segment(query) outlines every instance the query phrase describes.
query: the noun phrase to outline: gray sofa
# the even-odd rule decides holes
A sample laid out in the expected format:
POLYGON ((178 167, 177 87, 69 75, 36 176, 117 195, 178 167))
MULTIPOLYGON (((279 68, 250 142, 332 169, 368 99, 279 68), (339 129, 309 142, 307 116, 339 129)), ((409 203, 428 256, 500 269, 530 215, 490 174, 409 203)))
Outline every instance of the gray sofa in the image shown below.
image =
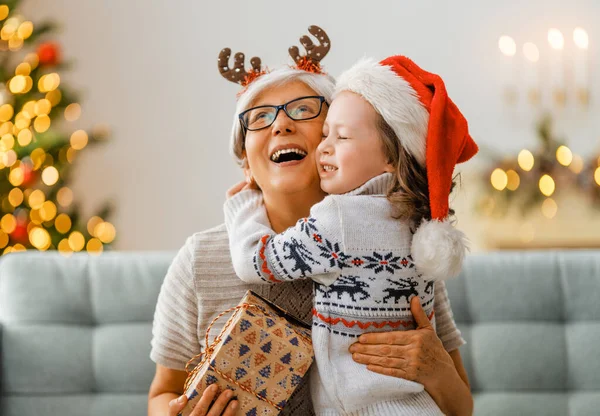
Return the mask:
MULTIPOLYGON (((27 253, 10 254, 0 259, 0 414, 4 416, 145 415, 147 411, 147 392, 155 367, 148 357, 154 308, 162 280, 175 253, 105 253, 98 258, 80 254, 67 259, 55 253, 27 253)), ((460 349, 475 393, 475 415, 600 415, 600 251, 576 252, 524 252, 471 255, 461 276, 447 284, 457 323, 468 343, 460 349)))

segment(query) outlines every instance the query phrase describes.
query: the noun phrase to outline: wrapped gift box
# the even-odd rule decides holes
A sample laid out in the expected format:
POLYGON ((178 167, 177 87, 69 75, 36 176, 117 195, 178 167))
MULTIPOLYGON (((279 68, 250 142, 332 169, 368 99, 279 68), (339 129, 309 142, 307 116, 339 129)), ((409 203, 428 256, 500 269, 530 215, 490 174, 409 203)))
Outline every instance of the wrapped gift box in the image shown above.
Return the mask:
POLYGON ((293 392, 306 374, 314 359, 313 349, 310 336, 310 325, 296 319, 285 311, 253 292, 249 290, 236 307, 222 313, 213 322, 222 316, 233 313, 224 326, 219 336, 209 346, 207 333, 207 348, 203 353, 202 360, 188 376, 185 393, 189 402, 180 415, 188 416, 206 388, 215 382, 219 387, 219 393, 224 389, 232 389, 239 402, 238 415, 278 415, 293 392))

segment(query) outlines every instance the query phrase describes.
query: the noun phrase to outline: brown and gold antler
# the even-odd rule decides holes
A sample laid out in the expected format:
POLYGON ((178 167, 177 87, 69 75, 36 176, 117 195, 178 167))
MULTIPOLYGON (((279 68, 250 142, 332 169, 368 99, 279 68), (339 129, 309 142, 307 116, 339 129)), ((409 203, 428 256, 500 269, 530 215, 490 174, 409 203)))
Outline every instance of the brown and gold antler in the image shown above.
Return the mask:
POLYGON ((263 69, 261 67, 261 59, 258 57, 253 57, 250 61, 253 70, 247 71, 244 66, 245 55, 240 52, 235 54, 234 59, 234 64, 233 68, 229 66, 229 61, 231 54, 231 49, 225 47, 219 54, 218 63, 218 67, 221 74, 224 78, 232 82, 245 86, 249 84, 253 80, 264 73, 263 69))
POLYGON ((313 25, 308 28, 309 33, 313 35, 319 41, 320 45, 315 45, 309 36, 305 35, 300 38, 300 42, 306 51, 306 55, 301 57, 298 47, 294 46, 289 48, 289 53, 300 69, 305 69, 306 61, 312 61, 312 65, 320 66, 320 61, 326 56, 330 49, 331 45, 328 35, 318 26, 313 25))

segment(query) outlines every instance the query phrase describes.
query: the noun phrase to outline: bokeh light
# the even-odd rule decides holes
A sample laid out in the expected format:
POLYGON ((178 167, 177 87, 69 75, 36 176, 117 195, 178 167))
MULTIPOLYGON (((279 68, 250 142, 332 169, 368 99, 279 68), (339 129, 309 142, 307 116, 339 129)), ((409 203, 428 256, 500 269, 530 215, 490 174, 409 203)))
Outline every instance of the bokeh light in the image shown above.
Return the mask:
POLYGON ((509 36, 504 35, 499 38, 498 45, 500 50, 504 55, 509 56, 514 56, 516 52, 516 44, 513 38, 509 36))
POLYGON ((517 172, 511 169, 506 172, 507 178, 507 183, 506 188, 512 191, 514 191, 519 187, 520 183, 520 178, 517 172))
POLYGON ((72 223, 70 217, 66 214, 64 213, 60 213, 56 218, 55 223, 55 227, 59 233, 64 234, 65 234, 71 229, 72 223))
POLYGON ((569 166, 571 163, 573 159, 573 155, 570 149, 567 147, 563 145, 564 146, 559 146, 556 152, 556 156, 557 160, 561 165, 565 166, 569 166))
POLYGON ((73 194, 72 190, 67 187, 63 187, 58 191, 57 196, 57 202, 63 207, 68 207, 72 204, 73 200, 73 194))
POLYGON ((506 187, 508 183, 508 177, 505 171, 499 168, 497 168, 492 172, 491 177, 491 183, 494 188, 500 191, 504 190, 506 187))
POLYGON ((554 193, 555 189, 555 183, 551 176, 547 175, 549 174, 545 174, 540 178, 539 183, 539 187, 542 194, 548 197, 549 197, 554 193))
POLYGON ((551 219, 555 217, 557 212, 558 207, 555 201, 552 198, 548 198, 543 201, 541 209, 542 209, 542 213, 546 218, 551 219))
POLYGON ((72 103, 67 106, 64 111, 64 116, 66 120, 71 122, 76 120, 80 117, 81 113, 81 107, 80 105, 76 103, 72 103))
POLYGON ((518 163, 521 168, 525 171, 529 171, 533 168, 534 164, 534 157, 532 153, 528 150, 526 149, 522 149, 518 155, 518 163))

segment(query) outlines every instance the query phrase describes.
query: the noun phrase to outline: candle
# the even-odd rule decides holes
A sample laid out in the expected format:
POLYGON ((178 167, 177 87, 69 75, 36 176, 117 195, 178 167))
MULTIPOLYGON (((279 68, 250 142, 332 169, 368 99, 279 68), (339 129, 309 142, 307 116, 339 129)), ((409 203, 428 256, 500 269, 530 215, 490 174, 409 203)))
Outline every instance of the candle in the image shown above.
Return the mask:
POLYGON ((563 54, 562 52, 564 48, 564 38, 562 34, 558 29, 553 28, 548 31, 548 41, 551 47, 549 62, 550 66, 549 71, 550 75, 549 80, 552 93, 554 99, 557 104, 563 105, 565 100, 564 83, 564 65, 563 54))
POLYGON ((540 55, 539 50, 536 45, 530 42, 528 42, 523 45, 523 54, 525 58, 524 67, 524 81, 529 101, 533 105, 537 105, 539 102, 539 82, 538 63, 540 55))
POLYGON ((516 89, 516 81, 517 71, 515 59, 516 49, 516 44, 513 38, 509 36, 504 35, 499 38, 498 46, 501 52, 506 57, 505 64, 505 98, 509 104, 513 104, 516 100, 517 96, 516 89))
POLYGON ((577 27, 573 33, 573 40, 576 46, 574 53, 573 71, 575 88, 577 97, 581 103, 586 104, 588 103, 589 70, 588 63, 588 50, 589 40, 587 32, 583 28, 577 27))

